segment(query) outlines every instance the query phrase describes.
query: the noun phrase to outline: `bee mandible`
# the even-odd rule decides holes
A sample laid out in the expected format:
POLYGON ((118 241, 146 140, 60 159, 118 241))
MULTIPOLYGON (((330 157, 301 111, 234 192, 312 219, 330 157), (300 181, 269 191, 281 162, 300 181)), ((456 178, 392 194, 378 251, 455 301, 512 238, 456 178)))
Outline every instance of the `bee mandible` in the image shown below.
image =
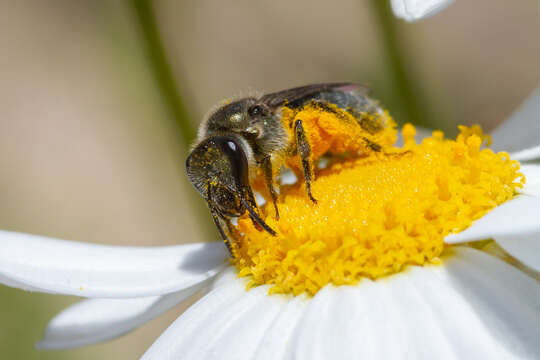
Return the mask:
POLYGON ((279 219, 275 181, 282 166, 289 166, 304 178, 307 194, 313 203, 318 202, 310 189, 314 175, 314 164, 324 153, 349 153, 356 155, 378 152, 395 141, 395 125, 393 121, 377 102, 369 97, 367 87, 352 83, 325 83, 303 86, 258 96, 250 96, 226 103, 206 117, 200 125, 197 138, 186 161, 187 174, 191 183, 206 201, 217 229, 232 255, 230 239, 235 237, 235 230, 230 218, 241 216, 247 212, 255 227, 272 235, 277 234, 262 218, 252 188, 257 179, 262 177, 274 206, 276 218, 279 219))

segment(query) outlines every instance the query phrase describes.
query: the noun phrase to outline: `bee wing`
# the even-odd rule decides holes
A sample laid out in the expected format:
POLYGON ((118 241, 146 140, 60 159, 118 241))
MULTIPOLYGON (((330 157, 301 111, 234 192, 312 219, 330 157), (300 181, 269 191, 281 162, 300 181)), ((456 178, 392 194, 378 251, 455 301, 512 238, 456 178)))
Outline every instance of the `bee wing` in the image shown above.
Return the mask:
POLYGON ((370 89, 365 86, 358 84, 346 82, 342 83, 327 83, 315 84, 303 86, 263 95, 260 100, 262 102, 273 110, 278 108, 285 104, 301 104, 315 97, 319 94, 325 92, 331 92, 335 91, 342 92, 350 92, 359 95, 367 95, 370 89))

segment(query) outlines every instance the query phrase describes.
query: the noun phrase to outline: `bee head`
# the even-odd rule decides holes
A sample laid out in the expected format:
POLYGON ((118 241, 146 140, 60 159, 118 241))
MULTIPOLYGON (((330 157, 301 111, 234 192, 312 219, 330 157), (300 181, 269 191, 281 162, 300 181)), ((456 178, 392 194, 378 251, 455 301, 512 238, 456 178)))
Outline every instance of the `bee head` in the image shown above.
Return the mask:
POLYGON ((192 184, 205 199, 212 213, 222 218, 240 216, 247 210, 252 221, 257 228, 262 229, 273 235, 277 233, 265 223, 258 214, 259 210, 249 183, 249 176, 248 172, 249 166, 246 154, 239 140, 232 136, 213 136, 199 143, 192 151, 186 161, 187 175, 192 184))
POLYGON ((246 191, 249 187, 248 160, 240 142, 231 136, 213 136, 199 143, 192 151, 188 157, 186 163, 187 175, 192 184, 211 206, 225 215, 238 216, 243 212, 242 198, 245 197, 246 191))

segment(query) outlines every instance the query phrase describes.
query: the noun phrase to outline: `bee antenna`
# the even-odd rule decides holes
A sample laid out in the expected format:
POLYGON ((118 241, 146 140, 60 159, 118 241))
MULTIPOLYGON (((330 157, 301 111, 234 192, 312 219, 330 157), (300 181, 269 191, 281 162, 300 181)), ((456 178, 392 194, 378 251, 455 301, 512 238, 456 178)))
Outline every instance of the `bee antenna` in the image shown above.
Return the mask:
POLYGON ((241 201, 244 206, 248 211, 252 220, 254 220, 265 230, 270 234, 275 237, 277 234, 273 229, 264 222, 249 203, 243 198, 245 197, 240 197, 241 201))

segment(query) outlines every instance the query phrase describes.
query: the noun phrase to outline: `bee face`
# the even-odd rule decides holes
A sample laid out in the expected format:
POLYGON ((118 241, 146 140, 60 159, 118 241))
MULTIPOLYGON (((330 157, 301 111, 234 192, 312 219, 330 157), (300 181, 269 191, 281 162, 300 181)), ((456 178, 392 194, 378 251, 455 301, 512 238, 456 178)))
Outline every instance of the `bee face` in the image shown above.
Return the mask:
POLYGON ((230 233, 233 232, 229 217, 241 216, 247 210, 253 222, 259 227, 274 235, 276 233, 258 216, 258 208, 251 188, 249 184, 248 167, 248 162, 242 142, 238 136, 230 135, 231 136, 212 136, 199 143, 192 151, 186 161, 187 174, 190 181, 207 202, 209 208, 217 228, 232 254, 232 249, 222 226, 225 222, 230 233))
POLYGON ((195 147, 187 159, 186 166, 188 177, 192 184, 204 198, 214 206, 223 212, 229 214, 238 214, 241 210, 239 195, 244 187, 248 186, 248 167, 246 155, 238 141, 234 137, 228 136, 216 136, 207 139, 195 147))
POLYGON ((199 132, 199 142, 211 136, 231 134, 237 134, 246 142, 250 143, 249 147, 246 147, 248 159, 250 166, 259 160, 259 152, 267 153, 275 149, 274 142, 278 139, 282 139, 286 137, 278 118, 273 110, 263 102, 253 97, 248 97, 223 105, 210 115, 201 125, 199 132))

